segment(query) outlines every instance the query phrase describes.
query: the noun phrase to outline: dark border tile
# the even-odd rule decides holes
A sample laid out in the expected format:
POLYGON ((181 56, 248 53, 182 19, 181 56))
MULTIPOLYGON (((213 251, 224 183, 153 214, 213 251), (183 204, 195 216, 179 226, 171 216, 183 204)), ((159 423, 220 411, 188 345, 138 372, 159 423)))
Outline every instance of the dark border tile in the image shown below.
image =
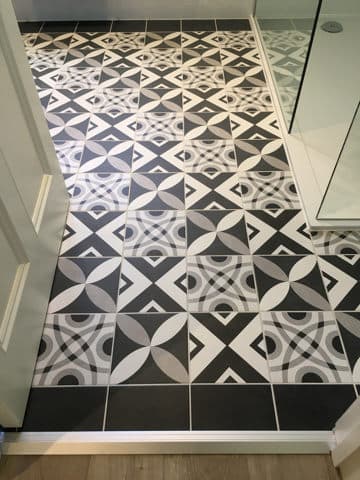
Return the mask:
POLYGON ((102 430, 105 407, 106 395, 106 387, 54 387, 50 388, 33 388, 30 393, 22 430, 27 431, 95 431, 102 430))
POLYGON ((210 19, 206 20, 206 19, 197 20, 185 19, 186 20, 182 20, 182 31, 215 31, 216 29, 215 19, 210 19))
POLYGON ((181 24, 180 20, 148 20, 147 23, 147 31, 162 31, 166 32, 173 31, 180 31, 181 29, 180 24, 181 24))
POLYGON ((220 31, 225 30, 233 31, 238 30, 251 30, 251 28, 250 23, 248 19, 216 19, 217 29, 218 30, 220 31))
POLYGON ((271 389, 270 385, 193 385, 191 388, 192 410, 192 426, 193 430, 277 430, 273 403, 271 389))
POLYGON ((274 389, 275 399, 280 426, 280 430, 332 430, 337 420, 356 398, 353 385, 274 385, 274 389))
POLYGON ((146 26, 146 21, 144 20, 119 20, 117 21, 113 21, 113 22, 111 30, 113 32, 145 32, 146 26))
POLYGON ((259 19, 258 21, 260 26, 262 29, 278 31, 285 30, 291 30, 295 29, 290 19, 259 19))
POLYGON ((130 386, 110 387, 107 407, 106 430, 189 430, 189 386, 130 386))
POLYGON ((61 33, 74 32, 76 27, 77 23, 76 21, 47 21, 49 22, 45 22, 43 26, 41 31, 44 32, 51 33, 61 33))
POLYGON ((110 21, 79 21, 76 30, 78 32, 106 32, 110 31, 112 22, 110 21))
POLYGON ((19 22, 18 24, 20 31, 22 34, 29 33, 38 33, 40 30, 43 24, 43 22, 19 22))

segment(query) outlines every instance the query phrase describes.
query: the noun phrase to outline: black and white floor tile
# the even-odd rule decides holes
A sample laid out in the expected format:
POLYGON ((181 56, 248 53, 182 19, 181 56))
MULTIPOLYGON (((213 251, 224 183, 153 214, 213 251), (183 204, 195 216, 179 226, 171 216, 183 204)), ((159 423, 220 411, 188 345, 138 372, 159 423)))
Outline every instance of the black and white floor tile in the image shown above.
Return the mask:
POLYGON ((266 341, 271 381, 275 383, 351 383, 352 379, 348 363, 344 353, 336 323, 334 313, 330 312, 262 312, 262 316, 266 341))
MULTIPOLYGON (((57 33, 52 23, 37 24, 37 30, 24 29, 23 41, 71 201, 23 430, 43 431, 92 430, 331 430, 339 416, 355 398, 355 386, 360 383, 360 232, 308 232, 254 36, 247 19, 174 21, 59 22, 57 33)), ((308 32, 298 36, 289 30, 267 38, 286 102, 291 100, 291 89, 298 78, 308 32)))
POLYGON ((167 314, 161 313, 151 313, 147 314, 133 314, 125 315, 121 314, 117 316, 110 382, 112 385, 125 383, 138 384, 177 383, 188 383, 188 341, 187 318, 186 313, 167 314))

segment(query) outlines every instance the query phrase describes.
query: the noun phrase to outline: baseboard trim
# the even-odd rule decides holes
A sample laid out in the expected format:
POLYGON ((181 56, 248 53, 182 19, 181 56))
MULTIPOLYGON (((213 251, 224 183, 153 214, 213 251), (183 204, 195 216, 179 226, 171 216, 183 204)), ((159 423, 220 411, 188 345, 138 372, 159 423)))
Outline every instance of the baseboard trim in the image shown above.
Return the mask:
POLYGON ((285 432, 251 431, 245 432, 241 431, 227 432, 222 431, 186 432, 116 432, 40 432, 10 433, 6 434, 3 449, 4 455, 73 455, 108 454, 321 454, 328 453, 335 447, 335 438, 332 431, 289 431, 285 432))

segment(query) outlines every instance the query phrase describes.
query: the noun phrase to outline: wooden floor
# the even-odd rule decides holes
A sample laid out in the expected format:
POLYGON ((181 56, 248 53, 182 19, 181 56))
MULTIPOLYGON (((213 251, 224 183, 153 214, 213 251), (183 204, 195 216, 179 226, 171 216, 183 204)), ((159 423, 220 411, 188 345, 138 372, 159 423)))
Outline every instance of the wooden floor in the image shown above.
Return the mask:
POLYGON ((14 456, 4 457, 0 462, 0 480, 7 480, 154 480, 274 480, 339 480, 337 473, 333 467, 329 456, 325 455, 156 455, 123 456, 117 455, 101 455, 97 456, 14 456))

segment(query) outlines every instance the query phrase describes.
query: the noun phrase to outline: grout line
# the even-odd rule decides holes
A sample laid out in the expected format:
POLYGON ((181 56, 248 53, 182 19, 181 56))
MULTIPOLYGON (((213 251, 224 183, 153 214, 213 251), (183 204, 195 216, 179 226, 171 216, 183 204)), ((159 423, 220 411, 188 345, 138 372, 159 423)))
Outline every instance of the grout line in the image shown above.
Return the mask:
POLYGON ((272 383, 270 383, 272 397, 274 412, 277 429, 278 431, 282 430, 280 428, 280 424, 279 420, 278 411, 275 394, 274 389, 274 384, 272 383))

